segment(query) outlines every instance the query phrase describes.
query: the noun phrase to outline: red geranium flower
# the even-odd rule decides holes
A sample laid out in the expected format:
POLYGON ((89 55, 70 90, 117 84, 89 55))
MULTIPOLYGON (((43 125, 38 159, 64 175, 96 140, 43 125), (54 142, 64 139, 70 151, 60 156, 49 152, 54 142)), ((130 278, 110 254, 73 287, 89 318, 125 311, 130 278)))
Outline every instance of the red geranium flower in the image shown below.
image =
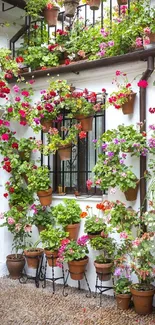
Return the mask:
POLYGON ((24 58, 21 56, 20 56, 16 58, 16 62, 19 63, 20 63, 24 62, 24 58))
POLYGON ((79 138, 82 139, 86 138, 87 134, 85 131, 81 131, 79 134, 79 138))
POLYGON ((148 86, 148 82, 145 80, 141 80, 136 84, 141 88, 146 88, 148 86))
POLYGON ((68 59, 65 60, 65 65, 69 65, 71 61, 68 59))
POLYGON ((8 193, 4 193, 3 195, 6 199, 8 197, 8 193))
POLYGON ((18 143, 14 142, 12 145, 13 150, 14 148, 17 149, 18 149, 18 143))

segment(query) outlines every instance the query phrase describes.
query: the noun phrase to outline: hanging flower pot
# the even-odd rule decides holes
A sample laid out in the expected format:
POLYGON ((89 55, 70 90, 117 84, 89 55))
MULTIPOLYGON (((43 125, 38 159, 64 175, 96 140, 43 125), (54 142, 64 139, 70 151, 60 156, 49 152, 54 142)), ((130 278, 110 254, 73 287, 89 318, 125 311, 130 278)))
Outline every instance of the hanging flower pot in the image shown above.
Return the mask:
POLYGON ((65 11, 65 15, 68 17, 74 17, 75 13, 76 10, 79 4, 79 1, 77 0, 65 0, 64 3, 65 11))
POLYGON ((41 119, 41 121, 40 122, 43 128, 43 132, 46 133, 48 133, 49 130, 52 126, 52 120, 41 119))
MULTIPOLYGON (((141 288, 141 290, 136 289, 132 287, 130 289, 133 299, 135 310, 137 314, 142 315, 146 315, 151 313, 153 309, 153 298, 155 291, 154 287, 150 285, 150 290, 143 290, 143 292, 141 288)), ((145 287, 143 288, 145 289, 145 287)))
POLYGON ((136 187, 134 188, 130 188, 126 191, 124 193, 127 201, 135 201, 137 198, 139 183, 140 182, 139 179, 136 183, 136 187))
POLYGON ((99 9, 101 0, 90 0, 88 4, 89 4, 91 10, 98 10, 99 9))
POLYGON ((124 115, 131 114, 133 113, 134 109, 134 105, 136 94, 137 93, 130 93, 132 94, 128 95, 128 101, 122 105, 122 110, 124 115))
POLYGON ((60 158, 60 160, 64 161, 66 160, 70 160, 71 158, 71 153, 72 145, 70 144, 66 144, 68 145, 60 146, 59 145, 58 154, 60 158))
POLYGON ((86 269, 86 266, 88 262, 88 257, 85 258, 77 261, 75 260, 68 262, 69 270, 71 279, 76 280, 82 280, 84 276, 84 273, 86 269))
POLYGON ((52 251, 48 249, 44 249, 44 252, 46 256, 47 260, 49 266, 52 267, 53 265, 53 267, 57 266, 56 263, 58 256, 58 251, 52 251))
POLYGON ((126 5, 128 2, 128 0, 117 0, 118 5, 126 5))
POLYGON ((31 248, 33 249, 25 250, 24 251, 24 255, 26 259, 28 267, 30 268, 37 269, 37 268, 39 264, 41 256, 42 258, 43 253, 43 249, 39 248, 31 248))
POLYGON ((23 255, 19 254, 11 254, 6 257, 6 263, 9 273, 9 277, 12 279, 17 279, 21 277, 23 269, 24 269, 25 263, 25 259, 23 255))
POLYGON ((48 25, 48 26, 53 27, 51 26, 56 26, 57 24, 58 15, 60 10, 59 7, 55 6, 54 5, 51 9, 45 8, 43 12, 44 17, 48 25))
POLYGON ((116 294, 117 308, 123 310, 128 310, 129 308, 130 303, 131 299, 131 294, 116 294))
POLYGON ((37 192, 37 194, 39 198, 39 200, 42 206, 50 206, 52 201, 52 188, 47 189, 49 190, 41 190, 37 192))
POLYGON ((78 115, 75 117, 80 123, 81 121, 82 129, 82 130, 86 132, 91 131, 92 131, 93 121, 93 116, 86 116, 82 115, 78 115))
POLYGON ((75 223, 77 224, 71 224, 66 226, 65 229, 66 232, 69 232, 69 237, 67 237, 71 240, 77 240, 80 226, 80 223, 75 223))
POLYGON ((106 281, 110 280, 111 276, 113 263, 103 263, 105 264, 101 263, 103 264, 95 262, 94 261, 94 265, 96 269, 96 274, 97 272, 98 278, 102 281, 106 281))

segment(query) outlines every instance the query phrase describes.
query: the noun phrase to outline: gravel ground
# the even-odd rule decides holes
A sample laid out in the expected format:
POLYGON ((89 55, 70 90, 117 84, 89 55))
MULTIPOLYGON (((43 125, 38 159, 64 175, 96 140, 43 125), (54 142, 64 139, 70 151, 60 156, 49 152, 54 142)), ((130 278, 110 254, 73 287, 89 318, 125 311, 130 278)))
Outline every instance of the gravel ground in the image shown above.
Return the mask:
POLYGON ((155 313, 148 316, 138 316, 133 309, 124 312, 116 308, 115 300, 111 297, 103 296, 102 301, 102 307, 99 309, 99 296, 95 299, 93 296, 87 299, 85 290, 78 291, 76 288, 65 288, 68 295, 66 298, 62 294, 62 285, 56 285, 56 293, 52 295, 51 283, 47 283, 47 288, 45 289, 35 287, 34 283, 20 284, 17 280, 15 281, 5 278, 0 278, 0 325, 155 325, 155 313))

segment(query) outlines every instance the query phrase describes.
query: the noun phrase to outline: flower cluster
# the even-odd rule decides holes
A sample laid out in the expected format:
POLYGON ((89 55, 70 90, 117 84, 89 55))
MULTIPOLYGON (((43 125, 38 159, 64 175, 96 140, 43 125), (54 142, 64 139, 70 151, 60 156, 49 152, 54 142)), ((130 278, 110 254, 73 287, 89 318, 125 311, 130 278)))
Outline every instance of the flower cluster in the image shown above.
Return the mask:
POLYGON ((77 241, 77 242, 72 240, 66 239, 62 240, 60 249, 59 250, 57 262, 57 266, 62 267, 62 264, 64 261, 67 262, 75 260, 78 260, 86 258, 86 254, 90 253, 89 252, 87 246, 87 241, 89 240, 88 236, 81 236, 77 241))

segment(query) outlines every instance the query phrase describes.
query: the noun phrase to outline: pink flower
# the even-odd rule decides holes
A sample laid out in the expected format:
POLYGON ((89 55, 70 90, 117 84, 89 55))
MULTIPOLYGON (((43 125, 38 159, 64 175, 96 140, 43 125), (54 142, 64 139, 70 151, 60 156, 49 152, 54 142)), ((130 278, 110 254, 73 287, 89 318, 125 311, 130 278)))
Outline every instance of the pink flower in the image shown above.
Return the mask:
POLYGON ((26 112, 23 110, 19 110, 19 114, 23 117, 26 117, 26 112))
POLYGON ((3 125, 4 123, 4 125, 9 127, 10 126, 10 122, 8 121, 4 121, 3 125))
POLYGON ((15 220, 13 218, 9 217, 8 220, 8 224, 11 225, 15 224, 15 220))
POLYGON ((102 180, 100 179, 98 179, 95 183, 96 185, 100 185, 102 180))
POLYGON ((114 41, 108 41, 108 43, 109 47, 115 46, 114 45, 114 41))
POLYGON ((70 241, 70 240, 66 238, 61 241, 61 245, 66 245, 71 242, 70 241))
POLYGON ((18 102, 20 102, 21 98, 19 97, 15 97, 15 101, 18 102))
POLYGON ((97 55, 102 57, 103 56, 104 56, 106 52, 104 52, 106 51, 102 49, 101 51, 97 53, 97 55))
POLYGON ((143 80, 141 80, 136 84, 141 88, 146 88, 148 86, 148 82, 147 81, 142 79, 143 80))
POLYGON ((151 29, 148 27, 147 27, 143 29, 144 33, 146 34, 150 34, 151 33, 151 29))
POLYGON ((32 230, 32 225, 28 224, 27 223, 24 227, 24 231, 27 232, 31 232, 32 230))
POLYGON ((11 113, 13 110, 13 108, 11 107, 8 108, 8 113, 11 113))
POLYGON ((0 219, 4 219, 4 213, 1 212, 0 215, 0 219))
POLYGON ((136 47, 141 47, 143 45, 143 41, 141 37, 137 37, 135 41, 136 45, 136 47))
POLYGON ((29 92, 27 91, 23 91, 21 92, 22 96, 27 97, 29 96, 29 92))
POLYGON ((145 37, 143 40, 144 47, 146 45, 148 45, 150 44, 150 38, 149 37, 145 37))
POLYGON ((35 79, 34 81, 33 79, 29 81, 29 85, 30 83, 31 85, 36 82, 35 81, 35 79))
POLYGON ((110 190, 110 194, 115 194, 116 192, 116 188, 111 188, 110 190))
POLYGON ((5 134, 7 133, 3 134, 2 133, 1 140, 6 141, 10 140, 9 139, 9 134, 5 134))
POLYGON ((88 240, 89 240, 89 236, 88 235, 84 235, 82 236, 77 240, 77 244, 79 244, 81 246, 85 246, 88 240))
POLYGON ((14 92, 18 93, 20 90, 19 86, 15 85, 13 87, 14 92))
POLYGON ((115 76, 117 76, 121 75, 121 71, 117 70, 115 74, 117 75, 115 76))
POLYGON ((18 233, 19 232, 22 226, 19 222, 17 225, 16 223, 15 229, 18 233))
POLYGON ((126 177, 126 173, 122 173, 121 175, 122 177, 126 177))
POLYGON ((139 246, 141 242, 139 238, 136 238, 133 242, 132 240, 132 244, 134 247, 138 247, 139 246))
POLYGON ((125 232, 121 232, 120 234, 120 238, 125 239, 127 239, 128 238, 128 234, 125 232))
POLYGON ((86 182, 87 189, 90 190, 93 183, 89 178, 86 182))

